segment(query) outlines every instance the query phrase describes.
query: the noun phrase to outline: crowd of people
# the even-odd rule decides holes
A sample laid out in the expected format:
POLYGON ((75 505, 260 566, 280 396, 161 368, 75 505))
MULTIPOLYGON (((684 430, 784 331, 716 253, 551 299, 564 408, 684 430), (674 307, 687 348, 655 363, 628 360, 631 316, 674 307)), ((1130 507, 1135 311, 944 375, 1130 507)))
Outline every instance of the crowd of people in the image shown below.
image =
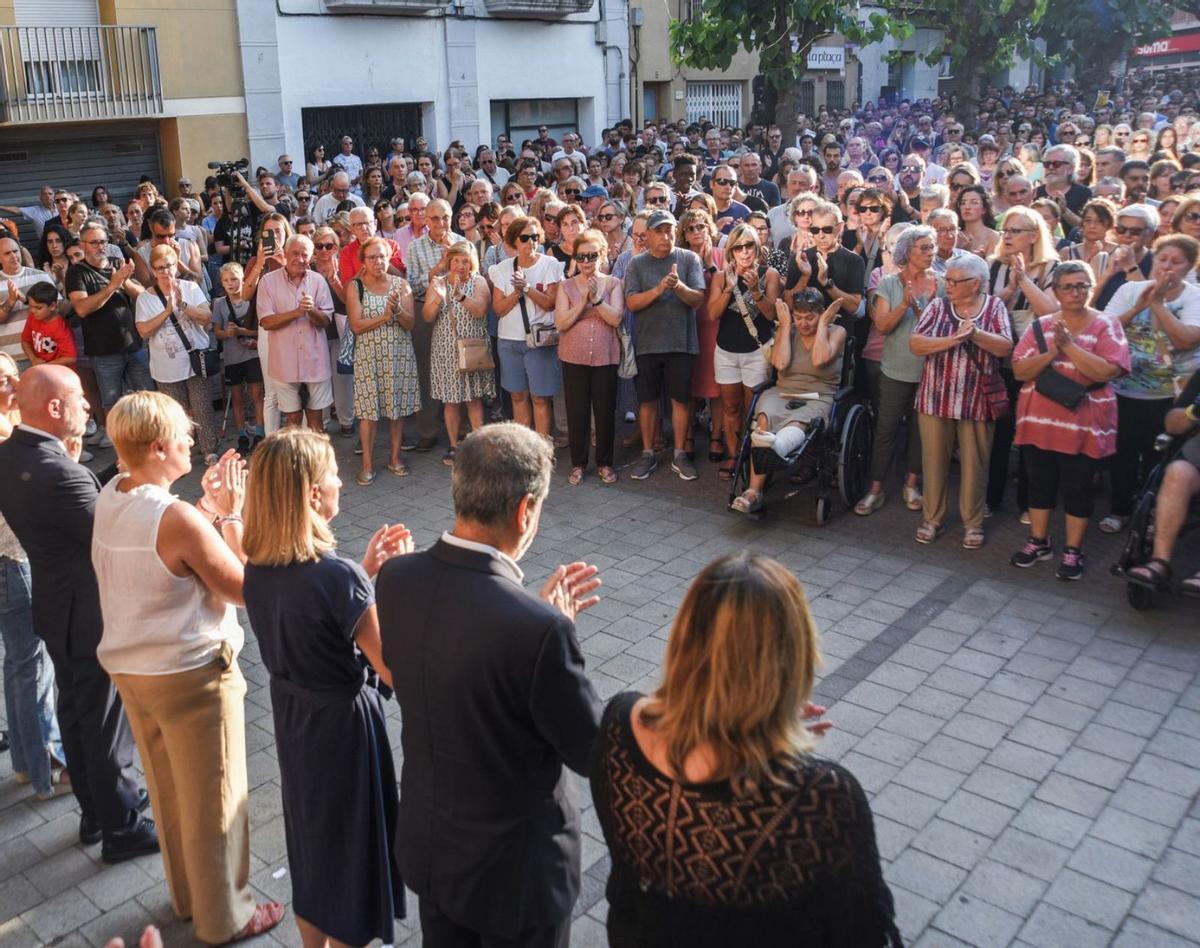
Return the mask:
MULTIPOLYGON (((301 173, 293 159, 166 196, 147 180, 122 208, 99 186, 87 200, 47 184, 38 205, 5 207, 38 232, 35 243, 0 236, 0 317, 19 326, 28 370, 0 357, 0 494, 5 687, 14 769, 45 799, 68 784, 81 802, 80 838, 113 862, 161 849, 174 909, 209 944, 257 934, 279 923, 283 908, 250 895, 240 628, 233 609, 244 605, 269 673, 296 917, 304 944, 390 942, 406 885, 417 893, 425 944, 564 945, 579 884, 579 818, 565 790, 563 765, 589 777, 612 860, 608 928, 613 945, 779 940, 825 945, 898 944, 864 795, 850 773, 809 754, 822 710, 809 704, 818 645, 801 588, 777 563, 745 553, 713 563, 694 582, 675 620, 658 692, 617 696, 603 711, 585 675, 572 620, 595 601, 596 570, 580 562, 561 566, 535 599, 522 593, 519 560, 534 538, 557 450, 567 451, 566 484, 616 483, 620 420, 633 480, 650 478, 665 455, 675 476, 695 482, 705 455, 714 477, 731 481, 743 439, 786 460, 801 453, 847 377, 875 420, 868 487, 853 512, 870 517, 897 489, 921 544, 947 531, 954 460, 962 547, 983 548, 988 517, 1015 515, 1030 531, 1010 563, 1024 569, 1055 557, 1054 509, 1065 512, 1056 576, 1075 581, 1085 574, 1084 540, 1107 472, 1110 504, 1099 530, 1123 532, 1163 431, 1184 443, 1163 481, 1153 555, 1127 576, 1154 589, 1171 584, 1174 544, 1200 485, 1200 278, 1200 99, 1151 75, 1131 75, 1117 92, 987 90, 972 130, 959 123, 952 99, 890 103, 802 117, 794 144, 772 126, 623 122, 586 149, 577 133, 432 151, 428 140, 310 150, 301 173), (456 525, 423 553, 403 525, 383 525, 358 564, 338 554, 332 528, 341 482, 329 435, 358 436, 359 486, 376 479, 375 433, 387 421, 387 474, 409 475, 407 455, 444 444, 456 525), (382 705, 394 693, 403 713, 404 764, 397 787, 382 705), (191 469, 194 448, 206 466, 200 503, 179 502, 170 487, 191 469), (114 448, 120 468, 101 479, 79 463, 89 448, 114 448), (797 795, 824 794, 836 826, 792 810, 797 795), (147 794, 130 770, 135 741, 146 769, 147 794), (710 813, 739 811, 715 842, 710 813)), ((760 509, 768 476, 755 465, 733 511, 760 509)), ((1177 586, 1200 596, 1200 573, 1177 586)))

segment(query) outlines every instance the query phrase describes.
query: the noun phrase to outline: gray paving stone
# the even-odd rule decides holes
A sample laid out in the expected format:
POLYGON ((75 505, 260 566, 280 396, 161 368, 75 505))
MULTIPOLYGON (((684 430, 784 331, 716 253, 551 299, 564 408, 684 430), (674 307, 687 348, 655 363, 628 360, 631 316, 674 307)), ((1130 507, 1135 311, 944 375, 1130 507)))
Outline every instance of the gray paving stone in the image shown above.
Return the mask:
POLYGON ((871 801, 872 811, 887 817, 913 829, 920 830, 930 821, 939 808, 941 801, 897 784, 890 784, 871 801))
MULTIPOLYGON (((1005 664, 1005 659, 974 648, 965 647, 960 649, 947 659, 945 664, 949 667, 984 677, 994 676, 1005 664)), ((979 636, 974 636, 968 640, 968 644, 973 644, 979 636)))
POLYGON ((1059 874, 1045 895, 1046 902, 1112 930, 1118 928, 1133 903, 1134 896, 1127 892, 1069 869, 1059 874))
POLYGON ((974 868, 960 890, 1023 918, 1029 915, 1047 887, 1047 883, 1016 868, 997 862, 985 859, 974 868))
POLYGON ((868 794, 876 794, 885 788, 899 771, 899 767, 860 753, 853 751, 841 757, 839 762, 850 770, 868 794))
POLYGON ((59 851, 26 870, 25 875, 45 897, 51 897, 101 872, 102 867, 90 858, 84 849, 76 847, 59 851))
POLYGON ((1009 807, 1019 808, 1037 788, 1038 782, 988 764, 983 764, 970 775, 964 785, 967 790, 1009 807))
POLYGON ((0 924, 4 923, 42 901, 44 896, 35 885, 22 875, 15 875, 0 883, 0 924))
POLYGON ((947 820, 935 818, 912 840, 912 847, 968 871, 972 869, 991 845, 991 837, 972 831, 947 820))
POLYGON ((1071 868, 1094 878, 1130 892, 1138 893, 1144 885, 1154 866, 1153 861, 1107 842, 1089 837, 1085 839, 1070 857, 1068 864, 1071 868))
POLYGON ((891 886, 895 908, 896 923, 906 940, 906 944, 911 944, 913 938, 925 928, 936 914, 939 906, 936 902, 910 891, 901 884, 893 882, 891 886))
POLYGON ((905 765, 894 778, 896 783, 943 801, 949 800, 965 779, 963 773, 924 759, 917 758, 905 765))
POLYGON ((1061 759, 1055 767, 1058 771, 1089 783, 1095 784, 1110 790, 1116 790, 1130 768, 1127 763, 1081 748, 1072 748, 1061 759))
POLYGON ((1091 824, 1091 820, 1078 814, 1035 798, 1027 802, 1013 820, 1012 825, 1028 833, 1069 848, 1077 846, 1087 833, 1091 824))
POLYGON ((1200 857, 1200 819, 1189 819, 1183 821, 1173 839, 1171 845, 1180 850, 1200 857))
POLYGON ((878 730, 873 730, 860 740, 855 747, 856 752, 898 767, 902 767, 912 760, 921 748, 921 743, 898 735, 878 730))
POLYGON ((1106 755, 1131 764, 1140 754, 1147 744, 1146 738, 1099 723, 1091 723, 1081 732, 1076 742, 1077 746, 1106 755))
POLYGON ((1200 899, 1195 898, 1194 891, 1190 894, 1152 881, 1139 895, 1133 909, 1133 914, 1177 935, 1194 939, 1200 928, 1200 899))
POLYGON ((987 762, 993 766, 1040 782, 1056 764, 1056 756, 1010 740, 1004 740, 988 755, 987 762))
POLYGON ((1134 707, 1116 702, 1112 702, 1101 708, 1095 716, 1096 722, 1146 738, 1151 737, 1162 723, 1163 715, 1149 710, 1134 707))
POLYGON ((944 904, 965 878, 967 873, 962 869, 921 851, 910 848, 901 854, 893 863, 889 874, 891 878, 904 880, 905 887, 938 904, 944 904))
POLYGON ((961 711, 948 721, 943 730, 943 734, 989 750, 997 746, 1009 730, 1007 725, 961 711))
POLYGON ((1046 693, 1031 706, 1028 713, 1030 717, 1073 730, 1080 731, 1091 721, 1095 713, 1092 709, 1046 693))
POLYGON ((961 789, 938 811, 938 817, 990 837, 994 839, 1011 820, 1017 810, 961 789))
POLYGON ((1113 934, 1108 929, 1043 902, 1036 909, 1020 933, 1021 939, 1038 948, 1063 948, 1067 946, 1074 948, 1100 948, 1108 943, 1113 934))
POLYGON ((1032 835, 1009 825, 999 836, 988 854, 988 858, 1021 870, 1047 882, 1052 881, 1071 856, 1071 851, 1067 848, 1032 835))
POLYGON ((917 689, 902 702, 903 705, 946 720, 951 719, 967 701, 964 697, 932 687, 927 684, 917 689))
POLYGON ((1111 944, 1111 948, 1192 948, 1196 943, 1194 939, 1173 934, 1131 916, 1126 919, 1121 930, 1111 944))
POLYGON ((1152 879, 1195 895, 1200 884, 1200 858, 1176 849, 1168 849, 1152 871, 1152 879))
POLYGON ((1005 948, 1023 924, 1023 918, 981 900, 972 900, 961 896, 950 900, 934 920, 934 928, 958 938, 966 944, 986 948, 1005 948))
POLYGON ((1171 827, 1177 826, 1187 813, 1191 802, 1189 798, 1180 796, 1157 788, 1131 780, 1126 780, 1112 796, 1111 802, 1114 807, 1171 827))
POLYGON ((979 765, 987 754, 987 748, 944 734, 937 734, 920 752, 920 757, 964 774, 969 774, 979 765))
POLYGON ((1173 761, 1147 753, 1141 756, 1130 773, 1129 778, 1182 796, 1193 797, 1200 791, 1200 769, 1181 762, 1173 761))
POLYGON ((1047 777, 1035 793, 1038 799, 1084 816, 1093 818, 1098 815, 1110 799, 1110 792, 1104 788, 1055 772, 1047 777))
POLYGON ((22 914, 22 919, 43 941, 48 943, 77 929, 100 914, 100 910, 77 889, 69 888, 55 896, 32 907, 22 914))

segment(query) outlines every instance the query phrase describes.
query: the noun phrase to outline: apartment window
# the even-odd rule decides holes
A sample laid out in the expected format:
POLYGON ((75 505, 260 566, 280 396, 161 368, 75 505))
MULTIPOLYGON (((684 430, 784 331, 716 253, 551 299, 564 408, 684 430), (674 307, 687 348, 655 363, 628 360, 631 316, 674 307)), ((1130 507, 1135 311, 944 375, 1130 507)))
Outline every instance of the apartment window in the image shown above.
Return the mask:
POLYGON ((687 122, 695 122, 704 117, 717 126, 739 127, 742 122, 742 84, 738 82, 689 82, 687 84, 687 122))

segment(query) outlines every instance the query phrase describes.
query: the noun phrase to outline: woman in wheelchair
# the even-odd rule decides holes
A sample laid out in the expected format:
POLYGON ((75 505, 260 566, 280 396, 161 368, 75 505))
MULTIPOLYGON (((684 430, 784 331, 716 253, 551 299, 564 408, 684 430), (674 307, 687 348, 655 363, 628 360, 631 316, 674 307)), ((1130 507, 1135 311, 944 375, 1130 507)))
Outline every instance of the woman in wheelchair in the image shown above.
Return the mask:
MULTIPOLYGON (((794 457, 805 444, 810 426, 818 419, 828 420, 841 376, 843 350, 847 331, 834 323, 841 307, 838 299, 821 311, 822 296, 815 288, 804 288, 795 293, 790 314, 787 302, 782 298, 775 301, 776 322, 773 346, 769 358, 770 365, 777 373, 775 386, 759 397, 751 440, 753 447, 770 447, 784 459, 794 457)), ((766 475, 751 467, 750 487, 733 501, 732 510, 743 513, 754 513, 761 507, 766 475)))
MULTIPOLYGON (((1191 503, 1200 493, 1200 371, 1192 374, 1183 391, 1165 418, 1165 429, 1168 434, 1184 440, 1175 458, 1167 464, 1155 501, 1153 555, 1144 563, 1128 569, 1125 576, 1138 584, 1156 589, 1165 589, 1170 585, 1171 575, 1170 563, 1175 543, 1187 520, 1191 503)), ((1200 598, 1200 571, 1179 583, 1179 591, 1189 597, 1200 598)))

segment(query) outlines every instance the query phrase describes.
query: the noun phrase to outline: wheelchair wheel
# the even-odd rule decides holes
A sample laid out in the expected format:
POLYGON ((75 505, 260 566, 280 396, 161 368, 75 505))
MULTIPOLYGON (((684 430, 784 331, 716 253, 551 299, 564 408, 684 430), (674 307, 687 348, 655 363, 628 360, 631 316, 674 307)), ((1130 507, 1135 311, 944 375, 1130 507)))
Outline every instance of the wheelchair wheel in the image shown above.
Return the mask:
POLYGON ((1127 599, 1129 603, 1135 610, 1142 611, 1150 609, 1153 605, 1154 599, 1154 592, 1150 589, 1134 583, 1127 583, 1126 587, 1127 599))
MULTIPOLYGON (((1118 568, 1122 571, 1145 562, 1153 553, 1154 516, 1157 497, 1156 490, 1146 489, 1139 498, 1129 522, 1127 537, 1118 562, 1118 568)), ((1130 598, 1130 603, 1137 608, 1146 608, 1146 606, 1137 606, 1130 598)), ((1134 584, 1130 584, 1130 589, 1134 588, 1134 584)))
POLYGON ((818 526, 823 526, 828 522, 831 504, 829 497, 825 495, 819 495, 816 500, 814 511, 815 521, 818 526))
POLYGON ((837 476, 839 492, 844 503, 851 508, 864 495, 868 482, 872 448, 872 426, 870 416, 862 404, 851 405, 842 424, 837 476))

